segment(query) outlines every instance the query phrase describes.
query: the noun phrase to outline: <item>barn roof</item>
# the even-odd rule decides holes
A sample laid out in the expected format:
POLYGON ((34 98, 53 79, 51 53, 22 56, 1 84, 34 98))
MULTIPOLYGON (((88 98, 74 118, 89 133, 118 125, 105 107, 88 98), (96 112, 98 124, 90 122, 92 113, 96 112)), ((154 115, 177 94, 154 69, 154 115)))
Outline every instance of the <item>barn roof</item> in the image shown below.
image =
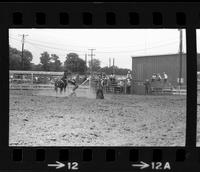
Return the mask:
MULTIPOLYGON (((161 57, 172 56, 176 56, 180 54, 177 53, 173 53, 175 54, 164 54, 156 55, 152 55, 138 56, 131 56, 131 58, 138 58, 151 57, 161 57)), ((199 56, 200 56, 200 53, 196 54, 199 56)), ((183 53, 183 55, 186 55, 186 53, 183 53)))

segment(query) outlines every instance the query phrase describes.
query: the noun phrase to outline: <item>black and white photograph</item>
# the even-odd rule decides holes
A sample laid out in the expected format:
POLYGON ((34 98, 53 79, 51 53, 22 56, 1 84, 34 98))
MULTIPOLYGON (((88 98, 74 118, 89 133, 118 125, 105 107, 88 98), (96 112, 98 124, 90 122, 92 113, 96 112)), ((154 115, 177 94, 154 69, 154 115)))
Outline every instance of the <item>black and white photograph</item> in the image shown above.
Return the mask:
POLYGON ((197 29, 196 33, 197 37, 196 35, 197 51, 197 145, 199 148, 200 144, 200 29, 197 29))
MULTIPOLYGON (((23 146, 27 147, 48 146, 169 146, 185 146, 186 126, 187 77, 186 51, 186 36, 185 29, 34 29, 26 29, 9 29, 9 146, 23 146)), ((200 145, 200 123, 198 127, 197 145, 200 145)), ((199 41, 197 45, 200 54, 200 29, 197 33, 199 41)), ((200 84, 200 69, 198 64, 198 87, 200 84)), ((200 106, 198 106, 198 122, 200 122, 200 106)), ((200 104, 200 96, 198 96, 198 105, 200 104)))

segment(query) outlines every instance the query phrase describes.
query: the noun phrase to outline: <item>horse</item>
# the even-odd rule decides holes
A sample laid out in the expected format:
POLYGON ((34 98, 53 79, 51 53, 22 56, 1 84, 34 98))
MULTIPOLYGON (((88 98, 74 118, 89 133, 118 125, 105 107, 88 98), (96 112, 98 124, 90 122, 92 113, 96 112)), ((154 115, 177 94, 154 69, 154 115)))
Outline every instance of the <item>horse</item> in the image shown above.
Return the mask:
POLYGON ((68 84, 67 79, 63 78, 56 80, 54 86, 54 88, 57 94, 58 88, 60 88, 60 93, 62 93, 63 89, 65 93, 66 92, 66 88, 68 84))
POLYGON ((69 79, 68 82, 69 83, 74 86, 71 93, 70 92, 70 96, 74 96, 72 95, 76 96, 75 90, 79 87, 75 79, 69 79))

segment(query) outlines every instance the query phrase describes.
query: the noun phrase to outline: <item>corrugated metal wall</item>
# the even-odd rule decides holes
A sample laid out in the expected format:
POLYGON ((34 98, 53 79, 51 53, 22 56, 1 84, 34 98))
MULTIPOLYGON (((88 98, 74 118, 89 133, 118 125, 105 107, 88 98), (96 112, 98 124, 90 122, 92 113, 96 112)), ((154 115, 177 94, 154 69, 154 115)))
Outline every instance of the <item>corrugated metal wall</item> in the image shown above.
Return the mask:
MULTIPOLYGON (((179 70, 180 66, 179 63, 180 57, 178 54, 174 54, 172 55, 168 55, 150 56, 136 57, 132 57, 132 69, 134 72, 134 80, 137 81, 143 81, 146 79, 152 78, 151 77, 153 73, 160 73, 162 74, 164 72, 168 74, 169 82, 174 85, 176 86, 177 84, 177 79, 179 76, 179 70)), ((184 79, 184 84, 185 86, 187 81, 186 78, 186 56, 187 55, 183 54, 182 59, 182 76, 184 79)))

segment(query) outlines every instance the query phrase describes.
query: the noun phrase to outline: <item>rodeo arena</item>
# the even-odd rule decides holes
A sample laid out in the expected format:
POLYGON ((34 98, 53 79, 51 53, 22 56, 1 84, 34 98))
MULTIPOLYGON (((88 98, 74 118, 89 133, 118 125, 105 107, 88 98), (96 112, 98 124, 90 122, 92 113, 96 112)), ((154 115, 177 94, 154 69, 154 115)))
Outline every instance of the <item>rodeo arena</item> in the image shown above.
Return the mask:
POLYGON ((185 146, 186 108, 186 81, 186 54, 182 54, 182 60, 181 79, 179 79, 180 73, 180 58, 178 54, 132 57, 132 69, 124 76, 119 76, 114 73, 110 75, 100 72, 94 72, 82 75, 68 71, 58 72, 34 71, 23 71, 9 70, 10 94, 10 145, 13 146, 185 146))

